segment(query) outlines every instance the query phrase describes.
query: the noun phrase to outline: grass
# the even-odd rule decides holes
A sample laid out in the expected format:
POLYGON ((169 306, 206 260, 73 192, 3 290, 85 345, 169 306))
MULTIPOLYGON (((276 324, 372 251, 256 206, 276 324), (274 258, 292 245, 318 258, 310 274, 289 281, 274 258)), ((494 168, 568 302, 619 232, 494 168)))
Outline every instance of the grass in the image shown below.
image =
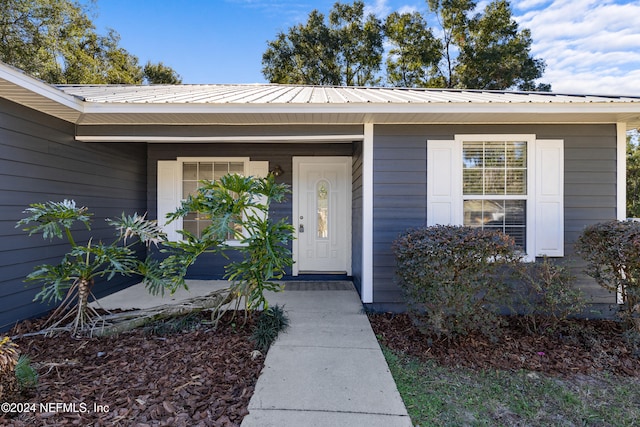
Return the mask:
POLYGON ((557 378, 531 372, 485 371, 475 371, 464 368, 447 368, 439 366, 433 362, 422 362, 383 347, 383 352, 414 425, 423 427, 430 426, 631 426, 640 425, 640 381, 636 378, 623 378, 608 376, 591 377, 557 378))

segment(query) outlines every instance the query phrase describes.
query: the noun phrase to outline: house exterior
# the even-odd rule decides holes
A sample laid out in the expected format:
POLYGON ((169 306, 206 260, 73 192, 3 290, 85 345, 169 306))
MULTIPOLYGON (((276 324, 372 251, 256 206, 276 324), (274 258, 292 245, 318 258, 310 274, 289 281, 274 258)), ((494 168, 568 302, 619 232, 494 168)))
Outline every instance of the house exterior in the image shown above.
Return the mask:
MULTIPOLYGON (((400 308, 402 299, 394 280, 393 240, 405 229, 430 224, 463 224, 497 228, 512 234, 532 261, 541 256, 562 257, 579 271, 581 266, 572 246, 586 224, 625 217, 625 153, 627 129, 640 127, 640 97, 593 96, 460 90, 270 85, 86 86, 50 86, 0 63, 0 327, 6 329, 18 320, 43 313, 52 307, 31 302, 38 286, 25 287, 23 279, 37 264, 57 261, 67 248, 61 243, 28 236, 14 226, 29 203, 70 199, 95 211, 93 235, 108 238, 112 232, 101 219, 126 213, 144 213, 161 221, 203 179, 211 179, 230 171, 260 176, 277 170, 277 181, 291 185, 293 193, 287 202, 273 206, 270 215, 289 218, 297 231, 292 247, 295 263, 288 278, 352 277, 363 303, 386 309, 400 308)), ((202 259, 189 271, 193 278, 221 277, 223 273, 220 259, 202 259)), ((578 283, 603 308, 615 304, 616 299, 582 274, 578 283)), ((176 228, 196 231, 205 224, 194 216, 166 228, 169 235, 178 238, 176 228)), ((98 297, 130 285, 133 279, 123 278, 95 286, 98 297)))

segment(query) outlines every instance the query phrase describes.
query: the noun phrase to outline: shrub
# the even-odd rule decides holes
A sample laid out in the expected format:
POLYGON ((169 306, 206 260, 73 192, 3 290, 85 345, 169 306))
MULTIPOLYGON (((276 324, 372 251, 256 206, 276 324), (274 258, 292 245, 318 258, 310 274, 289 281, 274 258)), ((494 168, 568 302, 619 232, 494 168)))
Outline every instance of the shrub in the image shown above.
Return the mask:
POLYGON ((640 223, 633 221, 608 221, 589 226, 583 231, 576 244, 576 250, 587 263, 586 273, 595 279, 598 284, 609 291, 620 293, 622 305, 619 313, 629 328, 640 331, 640 223))
POLYGON ((35 388, 37 386, 38 376, 36 370, 32 367, 30 358, 25 355, 20 355, 17 361, 15 368, 15 373, 20 391, 24 391, 35 388))
POLYGON ((553 262, 545 257, 542 262, 528 263, 523 263, 518 271, 521 280, 516 282, 511 302, 515 307, 515 311, 522 315, 525 325, 534 332, 540 333, 546 330, 557 328, 562 321, 573 315, 581 313, 586 308, 586 298, 581 290, 573 287, 575 278, 566 266, 553 262))
POLYGON ((263 352, 266 352, 279 335, 279 333, 287 329, 289 325, 289 320, 283 308, 277 305, 275 305, 263 310, 258 318, 254 331, 252 333, 251 338, 255 343, 257 349, 263 352))
POLYGON ((504 303, 509 287, 506 283, 506 277, 521 258, 512 238, 501 232, 460 226, 435 226, 406 231, 392 245, 396 257, 398 282, 404 294, 409 314, 421 332, 449 336, 468 333, 477 330, 490 335, 499 325, 498 307, 504 303))

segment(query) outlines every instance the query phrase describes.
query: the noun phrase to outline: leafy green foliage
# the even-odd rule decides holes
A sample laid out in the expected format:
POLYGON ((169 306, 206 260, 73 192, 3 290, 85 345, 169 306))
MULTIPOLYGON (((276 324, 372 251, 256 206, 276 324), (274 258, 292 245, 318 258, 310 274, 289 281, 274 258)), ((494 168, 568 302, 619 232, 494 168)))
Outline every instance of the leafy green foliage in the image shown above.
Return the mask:
POLYGON ((70 248, 58 264, 45 264, 35 267, 33 272, 27 276, 27 280, 44 283, 42 289, 36 296, 35 300, 61 302, 66 292, 68 305, 60 308, 76 308, 77 314, 73 329, 75 333, 79 332, 92 317, 92 312, 86 303, 96 277, 105 277, 108 281, 116 275, 141 275, 152 271, 153 265, 140 260, 135 247, 140 241, 150 245, 165 240, 165 235, 154 221, 149 221, 136 213, 132 216, 123 215, 116 219, 107 219, 106 222, 117 230, 116 236, 113 242, 105 243, 101 241, 95 242, 90 237, 86 245, 78 244, 73 236, 73 227, 78 221, 90 230, 90 216, 86 207, 77 207, 74 201, 65 200, 61 202, 34 203, 23 212, 30 215, 19 221, 15 227, 24 226, 23 230, 32 235, 40 232, 45 239, 66 238, 70 248))
MULTIPOLYGON (((39 79, 50 83, 83 84, 141 84, 144 76, 150 83, 159 74, 150 68, 148 74, 138 63, 138 58, 119 46, 121 36, 114 30, 109 30, 106 35, 98 34, 90 17, 95 2, 77 2, 70 0, 3 0, 0 4, 0 60, 16 67, 39 79)), ((161 63, 155 66, 164 72, 172 70, 161 63)))
POLYGON ((181 84, 182 80, 179 74, 174 70, 161 62, 154 64, 148 61, 143 69, 144 81, 149 84, 181 84))
POLYGON ((637 131, 627 136, 626 158, 627 162, 627 178, 626 183, 627 199, 626 203, 627 213, 627 217, 632 218, 640 218, 640 146, 638 143, 638 134, 637 131), (631 136, 635 134, 635 139, 631 136))
POLYGON ((523 263, 517 270, 521 280, 515 283, 514 295, 510 298, 511 304, 516 307, 516 311, 521 314, 526 327, 535 332, 542 333, 546 331, 555 329, 570 316, 580 314, 585 308, 587 303, 583 292, 573 286, 575 278, 566 266, 556 263, 545 257, 541 262, 529 263, 523 263))
POLYGON ((594 224, 586 227, 576 243, 576 251, 587 263, 586 273, 595 279, 600 286, 612 292, 619 292, 622 300, 622 305, 620 313, 630 329, 640 330, 640 222, 632 221, 617 221, 616 220, 594 224))
POLYGON ((268 308, 262 311, 257 319, 256 324, 251 336, 251 340, 255 342, 257 349, 264 353, 269 349, 280 333, 286 330, 289 325, 289 320, 283 308, 277 305, 268 308))
POLYGON ((280 32, 274 40, 269 42, 262 59, 263 74, 267 80, 273 83, 329 85, 373 85, 379 81, 376 75, 382 62, 383 42, 381 22, 371 14, 365 17, 363 1, 354 1, 351 5, 335 3, 329 14, 328 23, 323 14, 315 10, 309 14, 307 22, 290 28, 287 34, 280 32))
POLYGON ((17 379, 18 387, 23 391, 35 388, 37 385, 38 379, 38 375, 36 370, 32 367, 30 358, 25 355, 20 355, 17 361, 15 368, 15 374, 17 379))
POLYGON ((285 218, 273 222, 268 216, 270 202, 281 202, 289 192, 288 186, 276 183, 272 174, 265 178, 246 177, 235 174, 228 174, 215 181, 202 181, 196 195, 189 197, 176 212, 169 215, 171 221, 184 216, 191 212, 198 212, 199 216, 210 220, 210 225, 203 230, 200 237, 182 230, 183 242, 166 242, 168 248, 163 250, 169 256, 159 264, 162 278, 171 280, 171 288, 184 284, 184 277, 188 269, 202 253, 217 253, 224 256, 227 251, 231 250, 241 254, 240 260, 230 262, 226 267, 225 277, 232 282, 231 290, 238 300, 244 299, 247 312, 263 307, 267 309, 268 305, 263 292, 280 290, 280 285, 271 281, 283 277, 287 267, 293 264, 288 244, 293 235, 293 228, 285 218), (233 236, 238 243, 234 246, 227 244, 228 236, 233 236))
POLYGON ((498 307, 503 304, 508 294, 507 276, 521 259, 513 239, 500 232, 457 226, 434 226, 410 230, 401 235, 393 244, 397 265, 398 282, 407 303, 408 311, 417 327, 424 333, 451 336, 478 330, 489 335, 499 326, 498 307))
POLYGON ((325 22, 324 15, 315 10, 310 13, 307 22, 293 27, 286 33, 279 33, 275 40, 269 42, 263 57, 263 74, 268 81, 275 83, 330 85, 376 85, 385 77, 388 83, 395 86, 416 87, 489 89, 552 90, 549 84, 535 84, 545 70, 545 62, 530 55, 532 41, 529 29, 521 29, 513 18, 509 3, 505 0, 492 0, 481 13, 475 13, 478 2, 471 0, 428 0, 429 11, 437 18, 437 26, 430 26, 419 12, 404 13, 396 12, 390 13, 383 24, 372 15, 364 17, 364 3, 357 0, 350 4, 336 2, 329 14, 329 24, 325 22), (386 76, 379 75, 382 59, 382 47, 386 44, 390 46, 386 64, 386 76))
POLYGON ((386 62, 387 81, 393 86, 408 87, 426 87, 432 84, 429 77, 434 73, 433 69, 440 59, 442 47, 440 41, 436 39, 431 28, 427 27, 427 23, 419 12, 401 14, 397 12, 393 12, 387 17, 384 28, 387 39, 391 46, 386 62))

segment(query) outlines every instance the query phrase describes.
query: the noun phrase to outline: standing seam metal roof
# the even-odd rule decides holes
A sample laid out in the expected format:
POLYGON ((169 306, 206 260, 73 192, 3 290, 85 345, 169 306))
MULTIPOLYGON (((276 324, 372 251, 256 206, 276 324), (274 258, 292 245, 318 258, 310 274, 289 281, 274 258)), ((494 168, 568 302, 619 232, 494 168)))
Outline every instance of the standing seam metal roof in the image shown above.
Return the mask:
POLYGON ((87 102, 98 103, 189 104, 306 104, 413 103, 640 103, 640 97, 630 96, 576 95, 537 92, 521 92, 445 89, 402 88, 384 87, 351 87, 262 84, 226 84, 212 85, 63 85, 55 86, 64 92, 87 102))

